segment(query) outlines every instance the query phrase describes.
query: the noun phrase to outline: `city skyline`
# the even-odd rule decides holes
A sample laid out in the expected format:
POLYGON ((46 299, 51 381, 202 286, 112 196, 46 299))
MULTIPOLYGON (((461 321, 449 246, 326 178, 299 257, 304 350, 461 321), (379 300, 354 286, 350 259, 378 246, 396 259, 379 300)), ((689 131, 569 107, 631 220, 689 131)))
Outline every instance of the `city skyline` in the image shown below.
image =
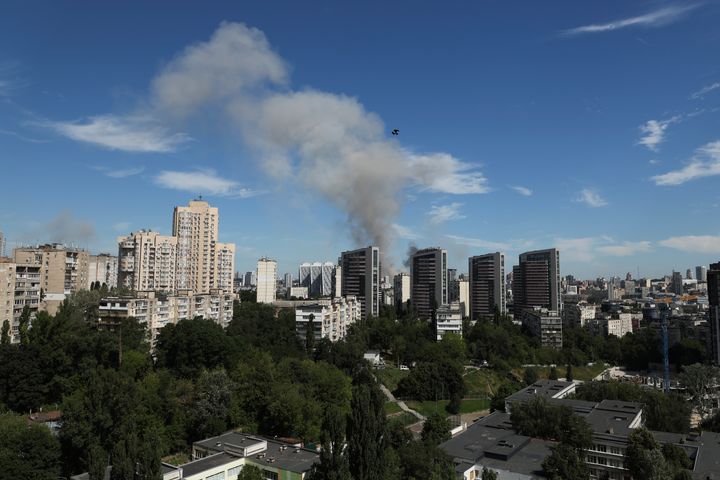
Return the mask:
POLYGON ((509 272, 521 252, 556 247, 562 254, 562 273, 584 278, 632 273, 652 277, 716 262, 720 254, 719 195, 720 149, 716 128, 720 103, 720 71, 713 23, 720 11, 716 3, 583 4, 564 2, 552 5, 495 6, 423 6, 404 13, 401 5, 324 6, 320 12, 255 5, 240 9, 178 5, 176 14, 165 22, 163 4, 154 5, 141 20, 128 12, 88 4, 80 17, 52 3, 38 10, 28 3, 10 5, 0 29, 0 144, 5 154, 4 171, 10 178, 31 178, 36 194, 26 197, 27 182, 6 184, 8 198, 26 198, 2 209, 0 224, 9 252, 16 244, 61 241, 116 255, 115 237, 145 228, 171 235, 170 210, 201 195, 224 214, 218 241, 236 243, 236 271, 252 271, 262 255, 278 260, 278 272, 291 272, 307 259, 336 260, 338 253, 380 243, 384 266, 401 270, 409 246, 447 248, 449 266, 464 271, 470 256, 503 250, 509 272), (305 21, 294 24, 277 20, 292 11, 305 21), (193 94, 178 95, 192 80, 193 94), (73 36, 47 26, 62 24, 73 36), (312 235, 293 235, 298 226, 312 235), (156 35, 161 18, 165 35, 156 35), (124 29, 132 21, 133 36, 124 29))

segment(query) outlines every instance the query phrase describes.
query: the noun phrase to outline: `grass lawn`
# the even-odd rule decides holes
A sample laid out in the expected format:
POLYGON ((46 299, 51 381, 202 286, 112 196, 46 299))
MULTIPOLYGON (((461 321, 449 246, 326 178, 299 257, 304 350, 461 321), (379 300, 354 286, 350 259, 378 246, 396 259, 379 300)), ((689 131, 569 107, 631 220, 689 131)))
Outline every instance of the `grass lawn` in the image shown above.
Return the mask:
POLYGON ((388 365, 383 369, 376 369, 372 371, 376 376, 378 380, 386 386, 390 391, 394 391, 397 387, 398 382, 403 378, 409 374, 408 370, 402 371, 397 368, 388 365))
MULTIPOLYGON (((436 411, 445 415, 448 415, 445 409, 450 400, 438 400, 437 403, 434 401, 407 401, 406 403, 410 408, 415 410, 425 416, 429 416, 436 411)), ((464 399, 461 404, 460 413, 463 414, 485 410, 489 408, 490 403, 490 399, 464 399)))
POLYGON ((399 407, 397 403, 386 401, 384 405, 384 407, 386 415, 389 415, 397 413, 401 411, 401 408, 399 407))
POLYGON ((163 458, 162 457, 162 461, 169 464, 177 466, 190 462, 190 456, 186 453, 178 453, 176 454, 170 455, 163 458))
MULTIPOLYGON (((574 380, 585 381, 590 381, 610 366, 601 362, 597 362, 591 366, 582 365, 584 366, 573 366, 573 376, 574 380)), ((551 368, 541 368, 537 370, 540 378, 548 378, 551 368)), ((556 368, 559 377, 564 377, 566 373, 566 366, 562 365, 558 365, 556 368)), ((519 369, 517 373, 522 377, 524 369, 519 369)))
POLYGON ((494 370, 484 368, 482 369, 468 369, 463 376, 466 388, 466 395, 471 396, 492 396, 497 390, 500 385, 508 381, 506 378, 502 377, 494 370))

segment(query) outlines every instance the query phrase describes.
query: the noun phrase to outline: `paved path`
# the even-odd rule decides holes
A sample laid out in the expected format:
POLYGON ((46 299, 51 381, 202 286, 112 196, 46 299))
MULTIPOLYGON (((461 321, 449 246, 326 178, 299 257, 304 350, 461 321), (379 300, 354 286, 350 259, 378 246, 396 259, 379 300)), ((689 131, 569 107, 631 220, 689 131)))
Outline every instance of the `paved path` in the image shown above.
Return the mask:
POLYGON ((418 412, 414 410, 409 408, 403 401, 398 401, 394 396, 390 390, 381 383, 379 383, 380 388, 388 399, 390 401, 397 404, 401 409, 401 410, 409 413, 413 415, 417 418, 422 422, 423 422, 427 419, 418 412))

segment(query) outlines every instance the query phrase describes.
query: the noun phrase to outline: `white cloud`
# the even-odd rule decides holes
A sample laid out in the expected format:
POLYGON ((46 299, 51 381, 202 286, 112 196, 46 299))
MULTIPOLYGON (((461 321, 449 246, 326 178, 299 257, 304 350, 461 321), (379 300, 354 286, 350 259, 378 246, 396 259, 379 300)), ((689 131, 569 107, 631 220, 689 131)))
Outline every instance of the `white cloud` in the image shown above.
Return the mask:
POLYGON ((100 172, 104 175, 111 178, 124 178, 140 174, 145 170, 144 166, 135 167, 123 169, 112 170, 106 167, 102 166, 96 166, 92 168, 100 172))
POLYGON ((690 253, 716 254, 720 254, 720 236, 704 235, 698 236, 689 236, 680 236, 672 237, 658 242, 663 246, 679 250, 690 253))
POLYGON ((716 82, 712 84, 704 87, 697 91, 692 93, 690 97, 693 99, 697 99, 702 98, 707 94, 715 90, 720 89, 720 82, 716 82))
POLYGON ((422 236, 411 229, 405 226, 396 223, 392 225, 393 230, 394 228, 395 233, 398 237, 406 240, 417 241, 423 238, 422 236))
POLYGON ((185 133, 169 133, 167 129, 155 121, 145 116, 130 116, 126 117, 111 115, 104 115, 89 118, 82 122, 49 122, 37 123, 37 125, 47 127, 68 138, 76 141, 88 143, 112 150, 117 150, 129 152, 162 153, 173 152, 192 139, 185 133))
POLYGON ((247 198, 260 194, 260 192, 245 188, 242 188, 238 182, 218 176, 216 172, 210 169, 205 169, 186 172, 178 171, 161 171, 154 179, 155 183, 163 187, 178 190, 199 194, 203 194, 232 197, 247 198))
POLYGON ((680 169, 651 177, 656 185, 673 186, 679 185, 699 178, 720 175, 720 140, 707 144, 697 149, 695 154, 687 165, 680 169))
POLYGON ((520 186, 511 186, 511 188, 521 195, 526 196, 530 196, 534 193, 533 192, 532 190, 526 187, 520 186))
POLYGON ((112 227, 116 232, 125 232, 129 230, 131 223, 129 222, 120 222, 113 224, 112 227))
POLYGON ((605 206, 609 203, 594 189, 590 188, 585 188, 580 191, 579 197, 574 200, 577 202, 584 203, 592 207, 596 208, 605 206))
POLYGON ((677 115, 665 120, 650 120, 639 127, 643 135, 638 142, 638 144, 642 145, 655 152, 659 151, 659 145, 665 140, 665 133, 669 126, 681 120, 683 118, 679 115, 677 115))
POLYGON ((461 236, 453 235, 445 235, 445 237, 457 243, 465 246, 485 249, 498 251, 511 250, 512 248, 509 244, 497 242, 489 241, 481 239, 461 236))
POLYGON ((563 259, 571 261, 586 262, 591 262, 597 259, 598 254, 608 256, 629 256, 649 251, 651 248, 651 242, 647 241, 639 241, 633 242, 627 241, 616 243, 611 237, 603 236, 597 236, 595 237, 563 238, 554 238, 554 244, 561 252, 563 259))
POLYGON ((444 205, 433 205, 428 213, 431 224, 437 225, 449 221, 458 220, 466 218, 463 214, 460 213, 460 207, 464 204, 456 202, 444 205))
POLYGON ((697 7, 697 5, 688 5, 684 6, 670 6, 642 15, 618 20, 602 24, 591 24, 570 29, 563 32, 566 35, 575 35, 589 33, 598 33, 612 31, 630 27, 660 27, 674 22, 680 19, 684 14, 697 7))
POLYGON ((460 161, 445 152, 426 155, 411 155, 407 160, 412 178, 425 190, 441 193, 458 194, 480 194, 489 192, 488 181, 480 171, 473 171, 474 166, 460 161))

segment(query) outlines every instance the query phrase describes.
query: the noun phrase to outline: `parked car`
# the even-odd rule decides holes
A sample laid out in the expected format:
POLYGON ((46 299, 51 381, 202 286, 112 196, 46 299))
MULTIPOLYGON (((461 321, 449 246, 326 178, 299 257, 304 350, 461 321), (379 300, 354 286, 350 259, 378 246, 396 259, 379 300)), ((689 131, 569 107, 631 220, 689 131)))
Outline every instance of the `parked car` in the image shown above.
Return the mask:
POLYGON ((409 370, 409 367, 406 365, 400 365, 399 368, 399 370, 405 370, 405 371, 409 370))

